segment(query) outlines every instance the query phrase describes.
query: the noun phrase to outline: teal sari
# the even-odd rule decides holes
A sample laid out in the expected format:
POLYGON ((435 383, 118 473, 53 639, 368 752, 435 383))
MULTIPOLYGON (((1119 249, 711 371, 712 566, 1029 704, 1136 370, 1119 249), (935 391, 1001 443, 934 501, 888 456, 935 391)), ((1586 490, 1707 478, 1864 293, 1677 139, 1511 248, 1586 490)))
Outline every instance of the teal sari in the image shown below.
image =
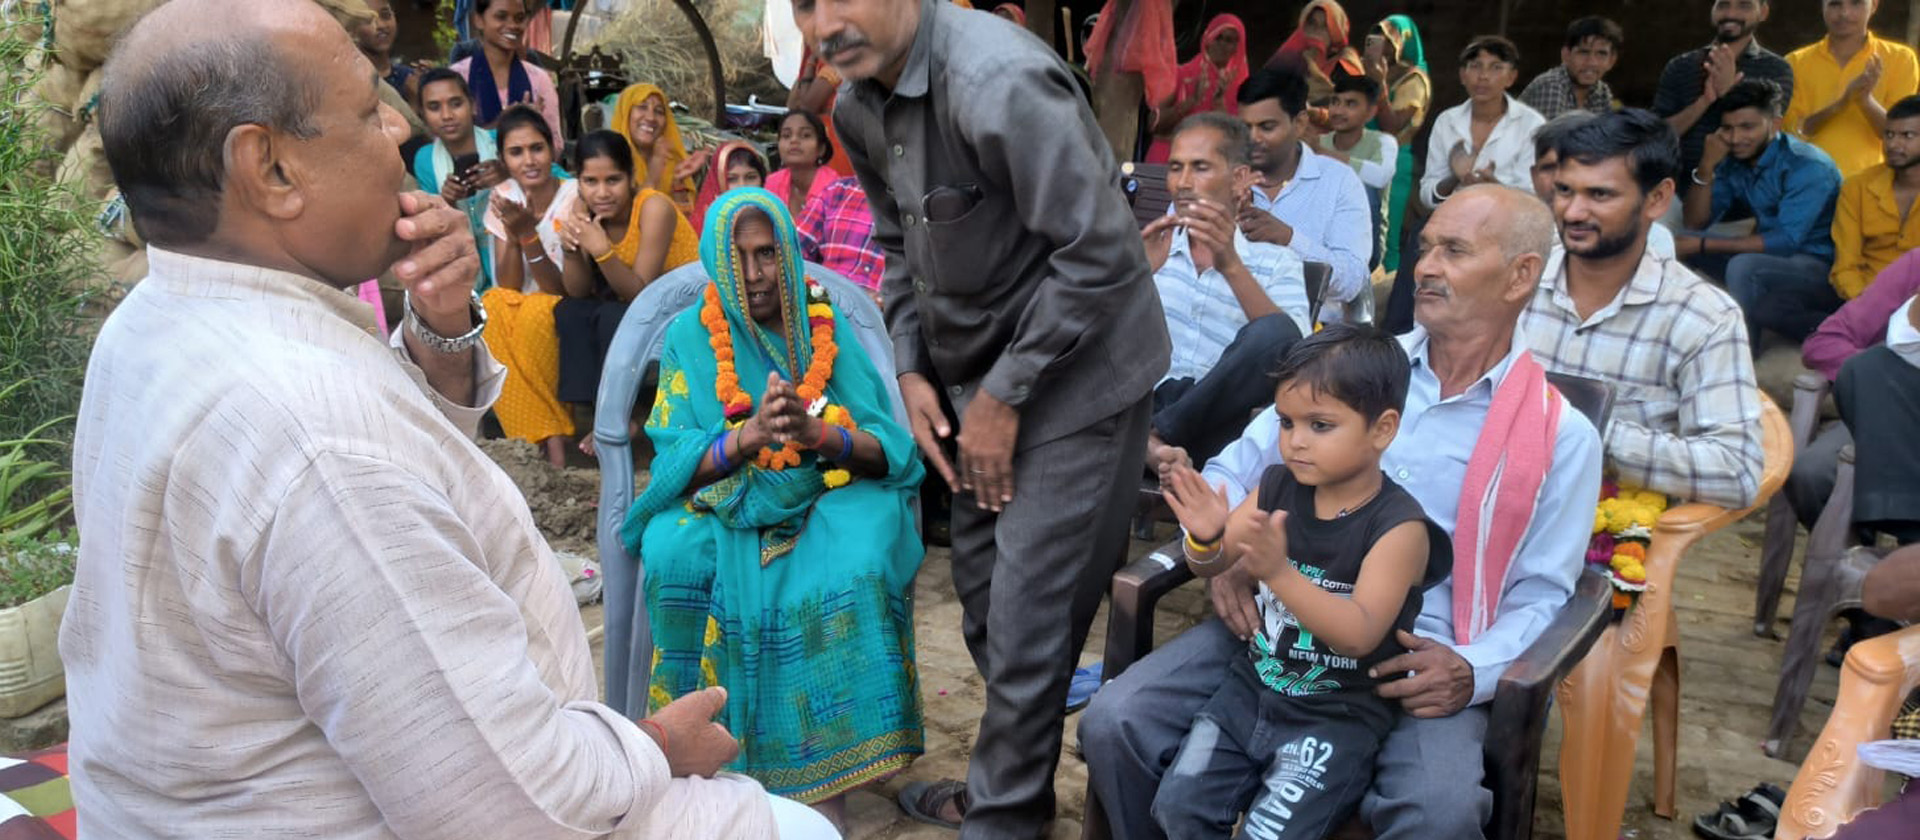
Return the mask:
MULTIPOLYGON (((742 753, 729 768, 759 780, 770 792, 811 804, 902 770, 924 749, 913 639, 912 584, 924 554, 911 507, 924 471, 911 435, 894 420, 885 382, 839 313, 833 319, 838 356, 825 392, 830 403, 844 407, 860 430, 877 438, 886 455, 888 474, 828 489, 820 456, 807 450, 799 465, 775 472, 750 463, 705 488, 688 486, 700 461, 729 424, 715 389, 717 362, 698 304, 668 325, 661 360, 657 398, 645 427, 656 451, 649 484, 625 520, 620 537, 645 566, 645 594, 655 651, 649 695, 651 709, 706 686, 725 686, 729 701, 720 718, 741 741, 742 753)), ((700 247, 702 263, 715 283, 730 332, 740 388, 757 401, 771 370, 797 383, 811 364, 812 344, 799 239, 783 200, 761 189, 738 189, 721 196, 708 211, 700 247), (732 238, 741 215, 755 209, 771 218, 783 260, 782 306, 789 337, 762 328, 748 317, 732 238)))
MULTIPOLYGON (((1400 251, 1405 212, 1409 198, 1414 195, 1416 161, 1412 142, 1400 142, 1395 173, 1388 194, 1392 199, 1389 206, 1386 246, 1382 262, 1383 271, 1392 274, 1398 270, 1401 256, 1400 251)), ((1403 35, 1398 52, 1400 59, 1414 66, 1424 75, 1428 70, 1420 32, 1411 18, 1402 14, 1394 14, 1383 20, 1403 35)), ((1377 118, 1370 121, 1368 127, 1380 130, 1377 118)), ((1391 86, 1381 94, 1388 102, 1391 97, 1391 86)), ((1431 98, 1431 84, 1429 80, 1429 95, 1431 98)))

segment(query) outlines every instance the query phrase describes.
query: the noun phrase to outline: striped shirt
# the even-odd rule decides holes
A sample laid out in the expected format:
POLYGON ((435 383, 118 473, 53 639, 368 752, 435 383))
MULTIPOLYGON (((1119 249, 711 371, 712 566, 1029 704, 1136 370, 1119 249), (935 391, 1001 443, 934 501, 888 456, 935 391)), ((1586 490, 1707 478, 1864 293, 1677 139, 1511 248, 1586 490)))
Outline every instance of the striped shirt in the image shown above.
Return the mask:
MULTIPOLYGON (((1153 275, 1173 345, 1169 369, 1163 381, 1184 378, 1199 379, 1212 369, 1248 318, 1223 274, 1212 267, 1200 273, 1195 266, 1186 230, 1175 230, 1166 263, 1153 275)), ((1304 334, 1311 333, 1302 259, 1289 247, 1252 242, 1236 230, 1234 247, 1255 281, 1304 334)))
POLYGON ((1608 465, 1621 481, 1684 499, 1735 508, 1755 503, 1764 459, 1760 431, 1760 401, 1744 320, 1734 299, 1672 259, 1644 253, 1633 278, 1614 300, 1582 321, 1567 287, 1564 254, 1556 254, 1548 263, 1537 292, 1520 321, 1536 356, 1549 370, 1602 380, 1614 386, 1617 401, 1604 435, 1608 465))

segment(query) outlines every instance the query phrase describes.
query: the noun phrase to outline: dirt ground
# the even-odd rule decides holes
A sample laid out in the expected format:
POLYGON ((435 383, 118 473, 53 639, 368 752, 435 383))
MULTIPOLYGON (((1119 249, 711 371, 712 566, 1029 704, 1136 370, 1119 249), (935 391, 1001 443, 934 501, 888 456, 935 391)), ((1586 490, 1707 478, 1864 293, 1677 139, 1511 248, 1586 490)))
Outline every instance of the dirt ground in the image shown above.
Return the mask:
MULTIPOLYGON (((1689 837, 1692 817, 1764 780, 1787 787, 1797 765, 1768 758, 1760 750, 1781 653, 1781 642, 1752 636, 1750 622, 1762 518, 1758 514, 1701 541, 1680 575, 1682 690, 1677 819, 1666 820, 1651 813, 1651 729, 1643 735, 1622 837, 1652 840, 1689 837)), ((912 822, 893 803, 892 794, 908 780, 963 777, 985 693, 960 637, 960 607, 953 593, 945 549, 931 549, 916 583, 916 619, 928 752, 902 776, 849 797, 850 840, 934 840, 954 836, 949 831, 912 822)), ((557 546, 590 552, 596 472, 576 468, 557 474, 529 446, 490 442, 486 448, 523 484, 537 520, 557 546)), ((1050 837, 1058 840, 1079 837, 1087 768, 1069 749, 1061 757, 1056 784, 1059 814, 1050 837)), ((1557 765, 1559 720, 1550 723, 1536 816, 1536 838, 1563 837, 1557 765)), ((1158 638, 1165 640, 1204 617, 1209 607, 1196 583, 1168 595, 1157 614, 1158 638)), ((1795 762, 1802 757, 1830 709, 1836 686, 1836 670, 1822 665, 1802 716, 1802 727, 1791 748, 1795 762)), ((1082 662, 1096 661, 1107 619, 1102 611, 1082 662)), ((1783 636, 1797 586, 1797 572, 1789 581, 1777 626, 1783 636)), ((601 626, 601 608, 597 603, 582 610, 589 632, 601 626)), ((1136 557, 1163 541, 1133 541, 1136 557)), ((1069 716, 1065 741, 1072 744, 1079 715, 1069 716)))

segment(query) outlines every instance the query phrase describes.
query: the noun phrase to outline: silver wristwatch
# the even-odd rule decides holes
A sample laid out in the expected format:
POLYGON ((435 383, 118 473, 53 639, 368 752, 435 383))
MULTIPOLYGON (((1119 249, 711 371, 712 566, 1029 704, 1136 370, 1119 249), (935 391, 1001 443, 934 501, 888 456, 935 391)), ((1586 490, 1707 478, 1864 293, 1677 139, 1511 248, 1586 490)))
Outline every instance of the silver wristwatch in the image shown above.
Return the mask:
POLYGON ((455 354, 467 351, 479 343, 487 322, 487 315, 477 293, 473 294, 470 301, 474 326, 467 333, 454 337, 441 336, 428 327, 418 315, 412 304, 410 291, 403 293, 406 328, 429 349, 438 354, 455 354))

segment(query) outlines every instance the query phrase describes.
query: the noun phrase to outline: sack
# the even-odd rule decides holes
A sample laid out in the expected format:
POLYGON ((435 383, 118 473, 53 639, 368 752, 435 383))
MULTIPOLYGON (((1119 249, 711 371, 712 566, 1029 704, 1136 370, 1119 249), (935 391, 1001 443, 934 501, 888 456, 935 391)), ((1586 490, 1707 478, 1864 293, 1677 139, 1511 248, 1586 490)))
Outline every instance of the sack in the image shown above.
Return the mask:
POLYGON ((103 145, 97 125, 90 124, 84 128, 63 159, 57 174, 58 180, 72 186, 88 199, 103 200, 114 187, 112 173, 104 155, 103 145))
POLYGON ((55 0, 53 7, 53 27, 59 61, 77 69, 91 71, 104 63, 118 38, 145 13, 158 6, 164 0, 55 0))
POLYGON ((57 151, 64 151, 74 142, 83 127, 74 105, 87 81, 87 75, 56 62, 48 62, 44 72, 33 88, 33 95, 40 107, 35 113, 35 119, 48 147, 57 151))

